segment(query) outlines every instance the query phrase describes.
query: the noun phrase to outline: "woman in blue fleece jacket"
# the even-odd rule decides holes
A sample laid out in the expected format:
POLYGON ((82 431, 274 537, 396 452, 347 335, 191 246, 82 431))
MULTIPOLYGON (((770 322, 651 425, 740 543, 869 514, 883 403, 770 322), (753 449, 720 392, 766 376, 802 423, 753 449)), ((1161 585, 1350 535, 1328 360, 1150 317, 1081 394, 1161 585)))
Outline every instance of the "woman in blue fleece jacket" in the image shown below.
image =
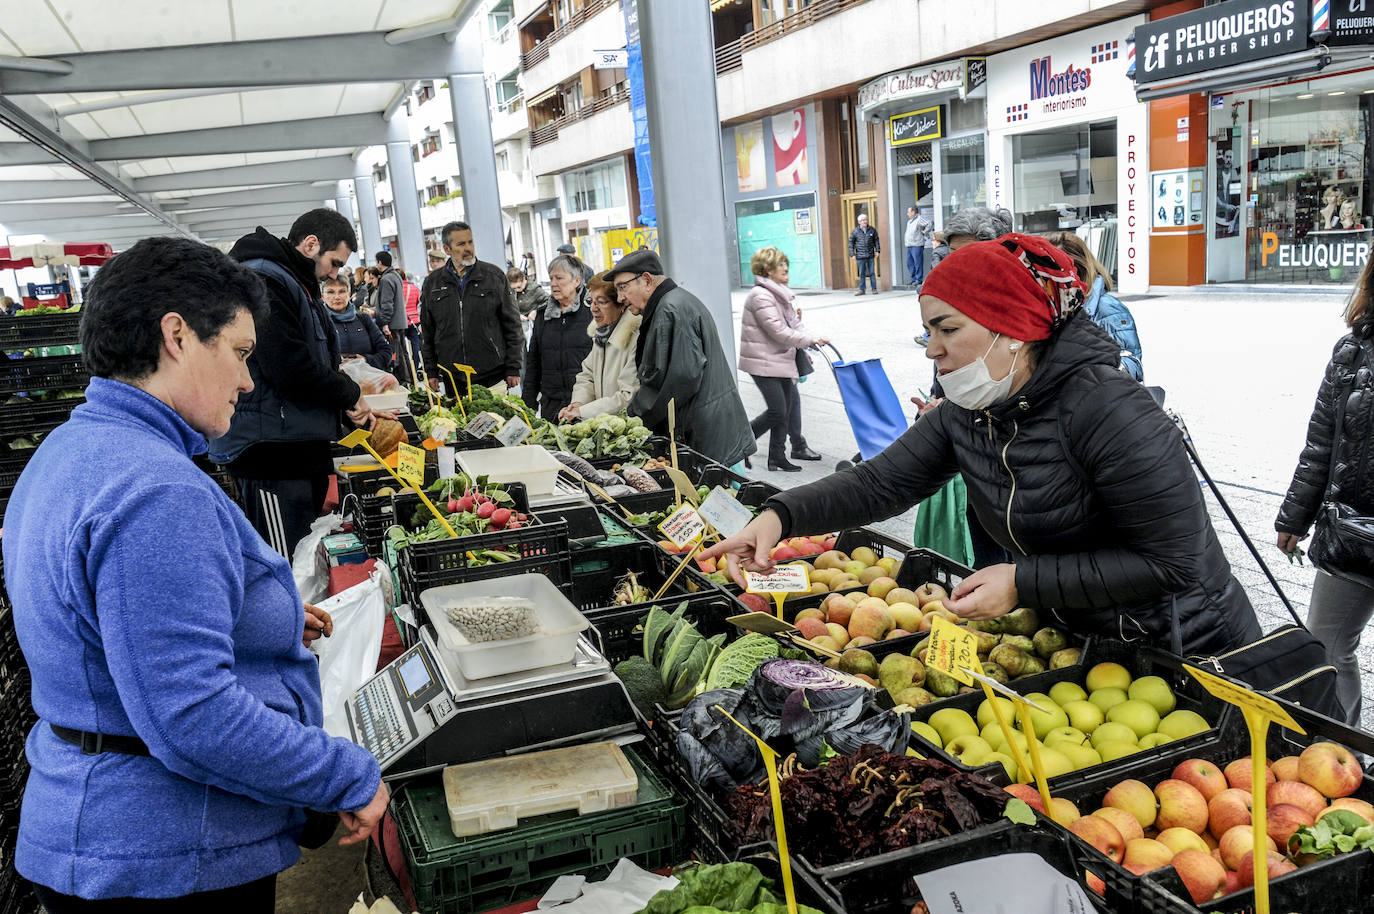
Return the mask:
POLYGON ((305 809, 341 812, 349 843, 365 840, 385 810, 387 792, 369 752, 323 731, 318 666, 303 642, 329 628, 326 616, 301 604, 288 563, 265 544, 239 509, 191 460, 228 427, 237 397, 253 386, 245 362, 256 340, 254 321, 268 315, 257 276, 214 249, 185 239, 153 238, 141 241, 103 266, 89 289, 79 336, 92 378, 84 404, 40 446, 15 487, 4 520, 4 565, 19 640, 32 674, 32 699, 40 720, 26 740, 30 771, 22 808, 15 867, 35 885, 47 912, 110 910, 109 899, 125 899, 119 910, 273 910, 276 874, 296 862, 305 809))

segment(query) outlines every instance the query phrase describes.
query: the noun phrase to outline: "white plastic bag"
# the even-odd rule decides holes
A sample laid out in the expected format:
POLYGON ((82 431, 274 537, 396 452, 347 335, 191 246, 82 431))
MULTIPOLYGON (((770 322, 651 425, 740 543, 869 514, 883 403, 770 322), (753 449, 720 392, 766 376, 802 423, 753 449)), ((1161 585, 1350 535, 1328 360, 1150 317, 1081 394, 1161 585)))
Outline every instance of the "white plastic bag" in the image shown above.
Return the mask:
POLYGON ((377 394, 400 388, 400 383, 396 377, 390 373, 367 364, 364 359, 353 359, 342 363, 340 371, 359 384, 362 393, 366 395, 377 394))
POLYGON ((342 524, 341 515, 335 513, 320 517, 313 522, 309 533, 298 542, 292 557, 292 571, 298 591, 304 602, 314 604, 325 598, 328 593, 328 563, 319 547, 322 540, 342 524))
POLYGON ((334 630, 329 638, 317 638, 311 645, 318 657, 324 716, 324 729, 332 735, 349 738, 349 731, 344 707, 347 699, 375 673, 382 641, 386 607, 379 574, 374 572, 368 579, 317 605, 331 614, 334 630))

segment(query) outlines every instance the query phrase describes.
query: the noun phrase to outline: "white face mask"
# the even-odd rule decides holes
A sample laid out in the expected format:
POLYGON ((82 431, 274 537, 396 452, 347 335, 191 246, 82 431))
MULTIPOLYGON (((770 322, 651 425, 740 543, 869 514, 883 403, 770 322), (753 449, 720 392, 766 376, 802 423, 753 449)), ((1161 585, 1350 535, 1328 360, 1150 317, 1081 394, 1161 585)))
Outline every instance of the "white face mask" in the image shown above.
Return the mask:
POLYGON ((997 334, 985 355, 966 365, 939 377, 939 381, 946 397, 958 406, 971 410, 980 410, 1006 399, 1010 395, 1016 361, 1021 344, 1017 342, 1011 343, 1009 348, 1013 351, 1013 361, 1005 377, 999 380, 992 379, 985 359, 1001 335, 997 334))

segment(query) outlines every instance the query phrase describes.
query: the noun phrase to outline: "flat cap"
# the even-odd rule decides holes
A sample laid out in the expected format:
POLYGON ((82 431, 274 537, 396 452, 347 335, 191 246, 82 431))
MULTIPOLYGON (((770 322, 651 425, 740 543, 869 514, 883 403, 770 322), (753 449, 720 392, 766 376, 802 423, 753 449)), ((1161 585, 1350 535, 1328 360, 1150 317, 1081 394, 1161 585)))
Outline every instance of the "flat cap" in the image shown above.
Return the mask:
POLYGON ((613 266, 609 272, 610 279, 622 273, 630 273, 636 275, 647 273, 654 275, 664 275, 664 270, 660 259, 657 254, 650 250, 638 250, 628 254, 613 266))

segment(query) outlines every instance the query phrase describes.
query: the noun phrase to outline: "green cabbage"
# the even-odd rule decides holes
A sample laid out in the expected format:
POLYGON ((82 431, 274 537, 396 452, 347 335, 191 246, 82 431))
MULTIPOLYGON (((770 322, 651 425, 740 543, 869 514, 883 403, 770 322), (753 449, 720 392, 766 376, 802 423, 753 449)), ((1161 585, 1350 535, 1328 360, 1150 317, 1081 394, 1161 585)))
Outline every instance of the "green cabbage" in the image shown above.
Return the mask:
POLYGON ((706 685, 706 691, 725 688, 741 688, 749 679, 755 669, 765 661, 779 657, 779 645, 773 638, 757 633, 749 633, 732 644, 725 647, 717 657, 708 674, 706 685))

